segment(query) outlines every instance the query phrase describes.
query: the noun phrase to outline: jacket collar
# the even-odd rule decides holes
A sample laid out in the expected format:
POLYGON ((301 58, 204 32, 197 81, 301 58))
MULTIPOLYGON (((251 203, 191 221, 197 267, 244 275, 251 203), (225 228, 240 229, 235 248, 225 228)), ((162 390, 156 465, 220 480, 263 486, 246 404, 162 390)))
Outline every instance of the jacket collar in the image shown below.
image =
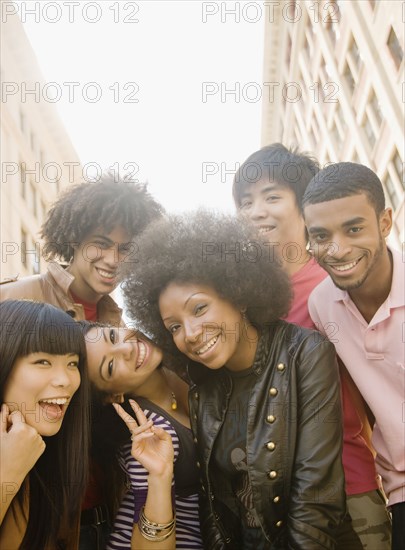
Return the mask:
MULTIPOLYGON (((48 264, 48 271, 54 279, 56 283, 61 289, 66 296, 70 296, 70 288, 75 278, 70 272, 66 270, 67 265, 63 265, 53 261, 48 264)), ((119 322, 122 316, 122 310, 109 295, 105 295, 98 301, 98 312, 100 320, 109 319, 112 315, 119 322)))
POLYGON ((74 276, 66 269, 67 265, 58 264, 58 263, 53 261, 48 264, 48 270, 58 285, 63 291, 65 294, 69 294, 69 290, 74 280, 74 276))

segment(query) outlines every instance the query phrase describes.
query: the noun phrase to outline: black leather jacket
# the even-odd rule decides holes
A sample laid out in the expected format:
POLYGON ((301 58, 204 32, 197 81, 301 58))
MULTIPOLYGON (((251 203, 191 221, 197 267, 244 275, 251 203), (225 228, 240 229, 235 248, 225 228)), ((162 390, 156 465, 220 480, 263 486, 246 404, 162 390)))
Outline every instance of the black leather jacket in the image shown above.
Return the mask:
MULTIPOLYGON (((344 475, 341 461, 342 441, 342 425, 339 381, 334 347, 318 333, 280 321, 265 329, 259 339, 253 370, 257 378, 248 401, 248 426, 246 444, 248 471, 256 511, 270 550, 291 549, 307 550, 336 548, 334 534, 344 517, 345 509, 344 475)), ((232 381, 226 369, 212 370, 198 364, 191 364, 188 372, 193 383, 190 389, 190 413, 193 432, 197 443, 202 482, 201 525, 205 549, 213 550, 241 548, 240 521, 217 501, 217 486, 213 486, 210 474, 210 460, 215 441, 224 419, 232 389, 232 381)))

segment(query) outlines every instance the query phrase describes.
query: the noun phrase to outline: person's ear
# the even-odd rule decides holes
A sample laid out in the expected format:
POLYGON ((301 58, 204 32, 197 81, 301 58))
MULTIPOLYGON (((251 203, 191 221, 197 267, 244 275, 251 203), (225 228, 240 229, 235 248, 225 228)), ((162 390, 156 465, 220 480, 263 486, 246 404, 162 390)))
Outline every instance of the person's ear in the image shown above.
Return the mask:
POLYGON ((109 404, 116 403, 122 404, 124 401, 124 394, 122 393, 118 393, 114 394, 110 394, 106 395, 105 400, 104 399, 105 404, 109 404))
POLYGON ((381 212, 379 219, 379 223, 380 231, 383 237, 385 238, 389 236, 392 226, 392 210, 391 208, 387 208, 381 212))

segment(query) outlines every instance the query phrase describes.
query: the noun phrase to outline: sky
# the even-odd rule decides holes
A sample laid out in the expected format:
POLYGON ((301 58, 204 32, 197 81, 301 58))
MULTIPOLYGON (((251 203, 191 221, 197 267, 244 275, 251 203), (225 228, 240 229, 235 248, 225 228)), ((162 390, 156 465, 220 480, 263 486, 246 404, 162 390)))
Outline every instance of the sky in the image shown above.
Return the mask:
MULTIPOLYGON (((37 57, 46 82, 56 82, 62 91, 61 99, 55 104, 83 165, 91 167, 91 163, 125 174, 132 173, 132 179, 148 182, 151 193, 170 211, 184 211, 203 206, 229 212, 233 211, 231 192, 233 172, 260 144, 264 20, 265 13, 261 2, 202 2, 198 0, 171 1, 75 1, 28 1, 16 2, 20 17, 37 57)), ((95 172, 89 169, 89 177, 95 172)))

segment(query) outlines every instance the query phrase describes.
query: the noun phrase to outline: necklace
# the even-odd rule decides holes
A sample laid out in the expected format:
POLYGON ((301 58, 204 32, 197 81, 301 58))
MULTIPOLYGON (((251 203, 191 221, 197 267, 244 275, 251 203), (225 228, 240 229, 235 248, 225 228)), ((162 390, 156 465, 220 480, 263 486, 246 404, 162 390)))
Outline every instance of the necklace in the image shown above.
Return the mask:
POLYGON ((173 411, 177 410, 177 400, 175 395, 173 391, 171 393, 171 408, 173 411))
POLYGON ((168 387, 168 388, 170 391, 171 405, 170 403, 171 410, 175 411, 178 407, 176 396, 174 392, 170 388, 170 386, 168 382, 168 377, 165 371, 163 369, 162 372, 165 382, 168 387))

